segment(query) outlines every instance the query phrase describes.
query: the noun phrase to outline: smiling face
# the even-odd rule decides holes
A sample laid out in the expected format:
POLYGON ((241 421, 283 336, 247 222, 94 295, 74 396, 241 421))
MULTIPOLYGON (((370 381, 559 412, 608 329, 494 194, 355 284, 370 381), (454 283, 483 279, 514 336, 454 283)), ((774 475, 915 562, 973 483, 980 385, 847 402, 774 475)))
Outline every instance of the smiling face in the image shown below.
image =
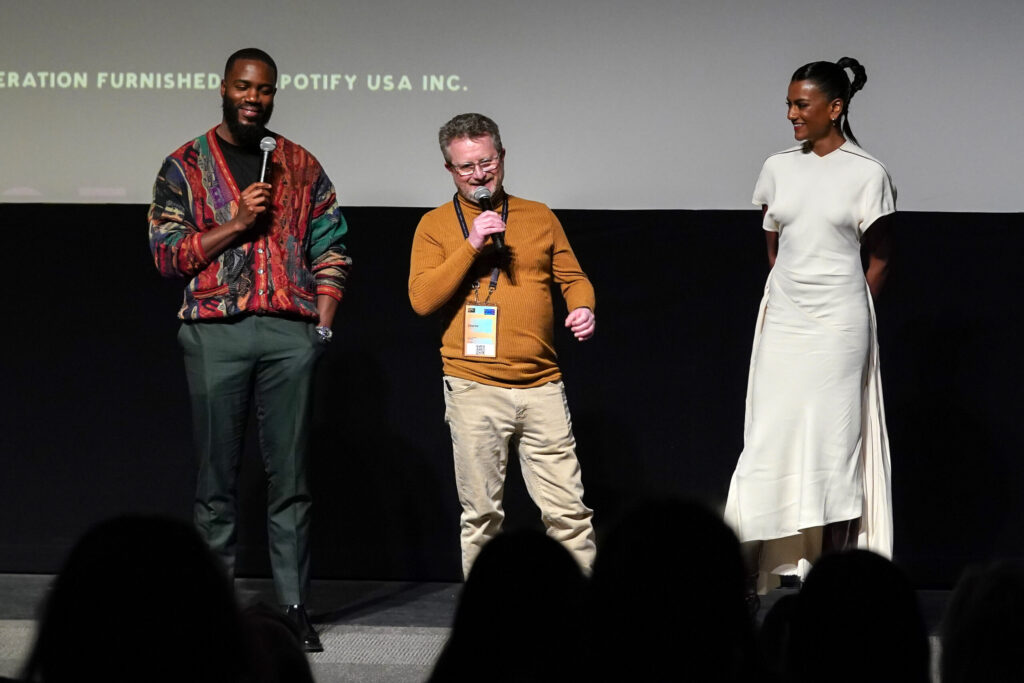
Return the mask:
POLYGON ((448 161, 446 167, 452 175, 459 194, 469 202, 476 203, 472 193, 481 186, 486 186, 494 197, 498 197, 502 189, 504 170, 503 164, 505 151, 498 152, 491 136, 487 135, 482 137, 472 138, 465 137, 452 140, 448 147, 448 161), (471 174, 463 176, 458 173, 458 167, 468 168, 471 164, 472 170, 471 174), (488 171, 483 170, 488 160, 497 160, 496 166, 488 171))
POLYGON ((842 137, 834 123, 842 112, 843 104, 841 99, 828 100, 826 96, 812 80, 800 80, 789 83, 787 102, 787 117, 793 125, 795 139, 813 145, 819 141, 828 139, 834 136, 842 137))
POLYGON ((273 68, 261 61, 253 60, 238 60, 233 65, 221 84, 223 122, 218 131, 227 141, 240 146, 255 146, 266 133, 266 125, 269 121, 273 110, 273 103, 276 90, 276 74, 273 68))

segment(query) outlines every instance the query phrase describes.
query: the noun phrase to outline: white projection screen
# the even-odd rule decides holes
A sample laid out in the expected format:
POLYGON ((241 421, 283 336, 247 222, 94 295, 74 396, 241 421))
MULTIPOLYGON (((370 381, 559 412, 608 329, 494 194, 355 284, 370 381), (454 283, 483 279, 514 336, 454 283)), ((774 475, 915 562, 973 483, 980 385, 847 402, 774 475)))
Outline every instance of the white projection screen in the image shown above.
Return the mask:
POLYGON ((220 121, 219 80, 226 57, 238 47, 258 46, 276 57, 281 75, 271 128, 306 146, 320 159, 337 186, 343 206, 434 206, 453 191, 436 144, 436 130, 452 114, 480 111, 498 120, 507 149, 506 186, 514 193, 573 209, 748 209, 753 183, 765 155, 793 144, 783 105, 789 74, 805 62, 853 55, 867 67, 868 83, 851 106, 851 125, 864 147, 886 163, 900 191, 901 210, 1015 212, 1024 208, 1024 114, 1024 3, 1019 0, 906 0, 708 0, 702 3, 665 0, 514 0, 504 3, 433 0, 192 2, 0 0, 0 202, 148 203, 154 176, 165 154, 220 121))

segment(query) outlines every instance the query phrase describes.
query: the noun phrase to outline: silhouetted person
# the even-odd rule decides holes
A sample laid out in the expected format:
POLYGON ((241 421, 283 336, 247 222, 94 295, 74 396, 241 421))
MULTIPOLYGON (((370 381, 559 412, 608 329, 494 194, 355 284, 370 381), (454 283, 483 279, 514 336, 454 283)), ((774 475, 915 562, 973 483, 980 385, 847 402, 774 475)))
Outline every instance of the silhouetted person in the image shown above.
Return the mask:
POLYGON ((757 638, 759 660, 762 673, 767 681, 787 681, 789 668, 787 659, 790 648, 792 625, 798 601, 798 594, 787 594, 778 599, 763 619, 757 638))
POLYGON ((84 535, 73 548, 46 601, 35 643, 22 676, 27 681, 55 683, 90 681, 176 683, 248 681, 248 652, 239 613, 224 569, 192 526, 180 521, 157 517, 122 517, 100 523, 84 535))
POLYGON ((241 614, 252 645, 256 683, 314 683, 313 675, 302 644, 302 633, 296 624, 284 614, 269 605, 261 603, 245 609, 241 614))
POLYGON ((695 503, 671 500, 645 502, 627 513, 599 545, 592 581, 592 681, 615 676, 625 680, 650 681, 754 681, 754 639, 744 597, 744 572, 738 541, 720 516, 695 503))
POLYGON ((800 683, 823 681, 834 683, 870 681, 874 682, 925 683, 929 682, 929 646, 926 631, 914 590, 905 574, 890 561, 869 551, 854 550, 823 556, 809 574, 800 593, 793 619, 788 660, 793 681, 800 683))
POLYGON ((987 568, 972 568, 958 582, 943 619, 942 636, 941 677, 942 683, 973 683, 979 681, 994 683, 1024 681, 1024 661, 1019 652, 1020 644, 1024 638, 1024 626, 1020 617, 1024 611, 1024 566, 1017 562, 1002 562, 987 568))
POLYGON ((561 683, 583 679, 585 582, 579 565, 563 546, 538 531, 523 530, 500 534, 483 547, 468 576, 456 612, 450 638, 437 663, 430 679, 431 683, 462 681, 498 683, 551 681, 561 683))

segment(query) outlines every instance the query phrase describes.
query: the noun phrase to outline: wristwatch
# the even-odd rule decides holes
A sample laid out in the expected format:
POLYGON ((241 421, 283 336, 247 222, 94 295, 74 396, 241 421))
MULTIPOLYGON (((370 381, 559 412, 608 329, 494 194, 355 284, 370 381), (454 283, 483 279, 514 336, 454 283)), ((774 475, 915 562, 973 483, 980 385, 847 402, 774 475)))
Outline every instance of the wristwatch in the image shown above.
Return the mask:
POLYGON ((317 326, 315 330, 321 343, 330 343, 333 337, 333 332, 331 328, 327 326, 317 326))

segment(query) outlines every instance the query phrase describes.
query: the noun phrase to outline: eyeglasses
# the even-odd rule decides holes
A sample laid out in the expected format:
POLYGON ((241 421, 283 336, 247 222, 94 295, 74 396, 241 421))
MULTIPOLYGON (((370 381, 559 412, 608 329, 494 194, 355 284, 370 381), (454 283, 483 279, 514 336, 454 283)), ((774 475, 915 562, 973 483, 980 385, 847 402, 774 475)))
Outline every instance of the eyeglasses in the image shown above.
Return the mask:
POLYGON ((474 163, 474 162, 459 164, 449 164, 449 168, 456 172, 459 176, 466 177, 473 175, 478 166, 482 173, 489 173, 495 170, 498 166, 501 160, 500 153, 498 156, 482 159, 474 163))

